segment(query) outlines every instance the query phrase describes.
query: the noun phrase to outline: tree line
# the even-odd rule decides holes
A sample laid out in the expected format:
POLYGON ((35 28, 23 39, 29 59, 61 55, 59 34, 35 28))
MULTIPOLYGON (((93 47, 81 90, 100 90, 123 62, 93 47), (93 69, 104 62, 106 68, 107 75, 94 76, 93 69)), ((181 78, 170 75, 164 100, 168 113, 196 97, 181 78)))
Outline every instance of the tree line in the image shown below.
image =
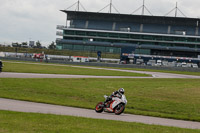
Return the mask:
POLYGON ((28 48, 34 48, 47 49, 56 49, 56 45, 55 42, 52 41, 52 43, 46 47, 44 45, 43 47, 40 41, 38 41, 34 44, 36 45, 29 46, 27 42, 17 43, 19 42, 13 43, 12 42, 12 47, 28 48))

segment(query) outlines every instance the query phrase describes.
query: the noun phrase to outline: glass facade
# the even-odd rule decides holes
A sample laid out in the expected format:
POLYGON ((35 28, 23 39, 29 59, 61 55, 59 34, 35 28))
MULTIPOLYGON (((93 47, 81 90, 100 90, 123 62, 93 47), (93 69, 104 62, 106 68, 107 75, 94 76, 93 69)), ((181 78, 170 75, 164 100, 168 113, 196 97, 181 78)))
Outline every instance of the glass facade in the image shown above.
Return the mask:
MULTIPOLYGON (((151 46, 151 48, 144 49, 136 48, 135 52, 133 53, 140 54, 144 54, 151 55, 153 50, 155 54, 155 49, 159 50, 158 49, 158 47, 162 47, 169 48, 167 47, 178 49, 195 49, 193 50, 200 48, 200 37, 198 36, 173 35, 161 34, 140 33, 138 32, 119 32, 96 30, 89 30, 75 29, 67 28, 63 30, 63 39, 65 40, 69 40, 85 42, 110 43, 110 44, 115 43, 122 44, 120 45, 127 44, 133 44, 139 46, 151 46)), ((65 44, 60 44, 58 43, 57 45, 59 49, 77 50, 80 51, 100 51, 106 53, 119 53, 120 55, 121 49, 122 48, 117 47, 93 46, 84 45, 65 44)))
MULTIPOLYGON (((199 38, 190 36, 192 37, 181 35, 180 36, 174 35, 175 36, 170 35, 152 34, 148 34, 134 33, 134 34, 130 32, 130 34, 126 33, 113 33, 97 31, 88 31, 70 30, 65 30, 64 33, 64 39, 70 39, 69 37, 73 36, 75 40, 79 40, 79 39, 83 40, 85 37, 86 39, 93 38, 97 41, 116 42, 130 43, 141 42, 155 42, 175 44, 180 44, 200 45, 200 36, 199 38)), ((185 45, 181 45, 183 46, 185 45)), ((193 47, 195 47, 194 45, 193 47)))
POLYGON ((57 44, 57 49, 62 50, 60 49, 64 50, 68 50, 79 51, 88 51, 95 52, 100 51, 104 53, 109 53, 120 54, 121 49, 119 48, 110 47, 96 46, 79 45, 68 44, 57 44))

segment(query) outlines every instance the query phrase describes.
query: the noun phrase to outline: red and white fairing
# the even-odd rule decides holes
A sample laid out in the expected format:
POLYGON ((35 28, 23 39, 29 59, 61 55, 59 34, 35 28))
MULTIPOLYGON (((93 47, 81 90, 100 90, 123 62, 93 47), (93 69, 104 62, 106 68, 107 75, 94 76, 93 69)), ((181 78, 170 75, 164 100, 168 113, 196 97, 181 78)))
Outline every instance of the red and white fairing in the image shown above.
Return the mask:
MULTIPOLYGON (((110 112, 114 112, 114 108, 118 106, 120 103, 124 103, 126 105, 127 104, 127 100, 125 96, 125 94, 124 96, 123 94, 121 98, 117 97, 112 97, 112 104, 111 102, 110 107, 106 108, 104 108, 104 110, 110 112)), ((104 95, 104 97, 106 100, 108 96, 104 95)))

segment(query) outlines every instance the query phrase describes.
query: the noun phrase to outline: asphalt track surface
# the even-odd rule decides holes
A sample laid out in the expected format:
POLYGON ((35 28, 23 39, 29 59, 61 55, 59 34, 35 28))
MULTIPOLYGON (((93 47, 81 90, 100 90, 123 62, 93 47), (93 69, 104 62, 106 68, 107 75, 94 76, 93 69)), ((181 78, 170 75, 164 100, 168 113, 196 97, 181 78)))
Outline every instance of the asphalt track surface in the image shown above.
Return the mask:
POLYGON ((23 64, 29 64, 38 65, 55 66, 62 66, 71 67, 82 68, 104 70, 116 71, 127 72, 133 73, 148 74, 153 76, 151 77, 143 77, 121 76, 99 76, 81 75, 73 75, 55 74, 45 74, 27 73, 12 73, 4 72, 0 73, 0 78, 189 78, 200 79, 200 76, 187 75, 179 74, 166 73, 158 72, 148 72, 144 71, 126 70, 118 69, 104 68, 92 67, 78 66, 68 65, 52 64, 34 63, 15 62, 7 61, 3 61, 6 62, 16 63, 23 64))
POLYGON ((92 118, 98 119, 113 120, 117 121, 134 122, 147 124, 160 125, 174 127, 186 128, 195 129, 200 129, 200 122, 194 122, 188 121, 176 120, 160 118, 145 116, 136 115, 126 114, 116 115, 109 113, 96 113, 94 110, 84 109, 69 107, 54 105, 39 103, 37 103, 22 101, 13 100, 0 98, 0 110, 5 110, 21 112, 25 112, 38 113, 47 114, 66 115, 81 117, 92 118))
MULTIPOLYGON (((0 78, 184 78, 193 79, 191 78, 196 79, 200 79, 200 76, 187 75, 177 74, 164 73, 154 72, 143 72, 137 71, 137 73, 143 73, 152 75, 152 77, 139 77, 135 76, 137 77, 131 76, 99 76, 83 75, 73 75, 57 74, 44 74, 28 73, 18 73, 8 72, 4 72, 0 73, 0 78)), ((126 71, 135 72, 135 71, 130 70, 126 70, 126 71)), ((120 70, 116 70, 114 71, 118 71, 120 70)))
MULTIPOLYGON (((46 104, 29 102, 14 100, 0 98, 0 110, 5 110, 23 112, 43 113, 46 114, 66 115, 82 117, 99 119, 112 120, 130 122, 135 122, 147 124, 159 125, 176 127, 185 128, 196 129, 200 129, 200 122, 193 122, 189 121, 177 120, 161 118, 145 116, 127 114, 123 114, 119 116, 113 114, 107 113, 100 113, 102 114, 97 113, 93 110, 76 108, 62 106, 46 104)), ((113 69, 105 68, 87 67, 75 66, 71 66, 73 67, 77 67, 95 69, 102 69, 116 71, 122 71, 138 73, 143 73, 152 75, 152 77, 130 77, 124 76, 100 76, 78 75, 73 75, 51 74, 44 74, 24 73, 14 73, 6 72, 0 73, 0 78, 189 78, 200 79, 200 76, 185 75, 155 72, 147 72, 141 71, 125 70, 113 69)), ((66 66, 64 65, 58 65, 61 66, 66 66)))

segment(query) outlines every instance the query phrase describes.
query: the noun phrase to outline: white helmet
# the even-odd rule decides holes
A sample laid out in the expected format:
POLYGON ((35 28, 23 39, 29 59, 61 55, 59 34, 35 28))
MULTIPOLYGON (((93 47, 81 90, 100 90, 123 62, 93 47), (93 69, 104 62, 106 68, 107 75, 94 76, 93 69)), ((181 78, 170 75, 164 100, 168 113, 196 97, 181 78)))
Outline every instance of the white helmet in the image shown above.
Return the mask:
POLYGON ((118 91, 122 94, 124 94, 125 91, 124 88, 120 88, 118 91))

